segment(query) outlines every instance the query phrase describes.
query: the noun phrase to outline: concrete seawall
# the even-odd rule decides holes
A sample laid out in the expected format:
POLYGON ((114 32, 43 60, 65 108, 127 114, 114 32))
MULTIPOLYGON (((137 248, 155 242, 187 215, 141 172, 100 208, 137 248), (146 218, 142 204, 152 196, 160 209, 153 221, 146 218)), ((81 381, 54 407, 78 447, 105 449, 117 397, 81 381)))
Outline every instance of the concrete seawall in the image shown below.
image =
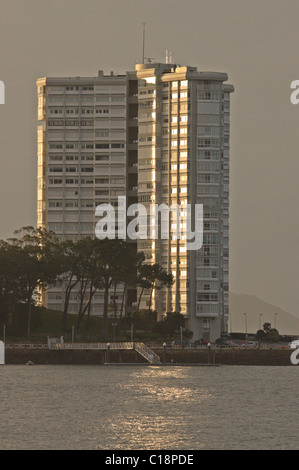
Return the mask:
MULTIPOLYGON (((219 348, 210 350, 206 349, 177 349, 167 348, 164 354, 163 348, 153 348, 154 352, 159 355, 162 363, 173 364, 189 364, 193 365, 204 364, 239 365, 281 366, 292 366, 290 359, 291 354, 291 350, 287 349, 224 349, 219 348)), ((103 365, 107 363, 132 364, 139 364, 148 362, 135 351, 131 350, 112 350, 107 357, 107 351, 99 350, 59 350, 37 349, 14 349, 6 348, 6 364, 25 364, 31 360, 34 364, 89 365, 103 365)))

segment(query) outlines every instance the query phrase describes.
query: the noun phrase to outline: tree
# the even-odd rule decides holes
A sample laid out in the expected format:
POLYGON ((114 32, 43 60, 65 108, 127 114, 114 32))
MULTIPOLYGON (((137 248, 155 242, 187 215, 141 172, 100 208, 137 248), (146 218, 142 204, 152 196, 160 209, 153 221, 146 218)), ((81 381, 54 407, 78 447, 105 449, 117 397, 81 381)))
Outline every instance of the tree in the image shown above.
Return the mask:
POLYGON ((265 332, 266 333, 270 331, 271 327, 271 323, 264 323, 263 325, 263 329, 265 332))
POLYGON ((80 255, 79 262, 77 266, 76 275, 80 282, 79 299, 80 297, 80 306, 78 314, 78 328, 85 313, 88 312, 88 318, 90 317, 90 313, 92 300, 97 290, 103 288, 103 284, 102 273, 100 269, 101 259, 100 240, 88 237, 78 241, 76 247, 80 255), (84 306, 84 300, 86 301, 84 306), (86 298, 86 292, 87 296, 87 301, 86 298))
POLYGON ((63 317, 62 321, 63 325, 63 331, 66 331, 67 325, 67 316, 71 293, 75 287, 79 284, 81 279, 79 274, 83 256, 84 256, 84 252, 82 252, 82 242, 74 242, 70 240, 60 242, 61 257, 62 269, 63 272, 59 278, 59 281, 63 283, 64 289, 64 300, 63 317))
POLYGON ((278 342, 279 340, 279 333, 277 329, 271 327, 271 323, 264 323, 263 326, 263 330, 258 330, 256 334, 258 340, 261 341, 274 342, 278 342))
POLYGON ((94 239, 95 251, 95 259, 97 282, 97 288, 100 285, 104 292, 103 321, 102 326, 103 324, 102 335, 103 341, 106 341, 107 333, 107 327, 109 308, 109 293, 112 287, 115 287, 120 284, 123 284, 124 280, 124 265, 126 264, 127 260, 126 254, 128 249, 128 243, 122 240, 116 239, 94 239))
POLYGON ((40 292, 47 287, 55 284, 58 274, 61 273, 62 267, 57 256, 58 252, 58 241, 54 233, 48 231, 44 228, 39 228, 35 229, 31 226, 21 228, 14 233, 17 237, 7 240, 18 252, 18 283, 20 298, 27 303, 27 336, 30 337, 31 331, 31 318, 33 299, 34 294, 40 292))
POLYGON ((23 300, 19 277, 20 270, 19 265, 21 258, 20 254, 21 248, 17 246, 13 246, 4 241, 0 241, 0 320, 3 324, 12 325, 13 321, 13 313, 15 310, 17 303, 23 300))
POLYGON ((258 341, 262 341, 265 340, 266 334, 267 333, 263 330, 261 329, 257 331, 256 336, 256 337, 258 341))
POLYGON ((152 285, 151 279, 152 273, 152 268, 150 264, 145 264, 144 262, 145 258, 144 254, 143 257, 141 257, 137 266, 137 286, 140 287, 140 291, 138 299, 137 308, 137 312, 141 311, 140 310, 140 308, 141 300, 145 289, 150 289, 152 285))
POLYGON ((156 327, 156 331, 163 334, 171 336, 175 333, 179 331, 182 326, 182 328, 184 327, 185 319, 184 315, 177 312, 167 312, 163 319, 159 322, 157 323, 156 327))
POLYGON ((124 312, 126 316, 126 308, 128 299, 127 294, 129 289, 137 287, 138 280, 137 276, 138 268, 139 264, 144 261, 144 253, 137 253, 135 246, 129 243, 126 243, 119 253, 120 256, 119 261, 119 270, 116 283, 114 287, 121 284, 123 288, 121 303, 120 308, 115 301, 115 305, 119 310, 120 317, 122 317, 124 312))
POLYGON ((150 291, 149 312, 150 312, 152 302, 152 298, 154 290, 160 290, 164 287, 168 288, 172 286, 174 282, 174 278, 172 274, 168 274, 158 263, 156 263, 151 266, 151 274, 150 272, 149 280, 151 284, 150 291))

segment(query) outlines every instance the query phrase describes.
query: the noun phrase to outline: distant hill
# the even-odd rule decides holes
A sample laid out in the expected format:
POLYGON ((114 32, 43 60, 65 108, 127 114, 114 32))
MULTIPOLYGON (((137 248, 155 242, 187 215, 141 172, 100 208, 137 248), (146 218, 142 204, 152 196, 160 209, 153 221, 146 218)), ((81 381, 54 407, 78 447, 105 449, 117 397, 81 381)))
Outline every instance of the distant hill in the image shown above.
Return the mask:
POLYGON ((267 322, 271 324, 274 329, 275 323, 275 313, 277 313, 276 322, 276 327, 281 335, 299 335, 299 318, 291 314, 256 297, 251 295, 230 293, 229 301, 230 303, 230 311, 231 317, 229 325, 229 332, 245 332, 245 319, 244 312, 247 312, 247 329, 248 333, 256 333, 259 327, 259 314, 262 314, 261 321, 261 325, 267 322))

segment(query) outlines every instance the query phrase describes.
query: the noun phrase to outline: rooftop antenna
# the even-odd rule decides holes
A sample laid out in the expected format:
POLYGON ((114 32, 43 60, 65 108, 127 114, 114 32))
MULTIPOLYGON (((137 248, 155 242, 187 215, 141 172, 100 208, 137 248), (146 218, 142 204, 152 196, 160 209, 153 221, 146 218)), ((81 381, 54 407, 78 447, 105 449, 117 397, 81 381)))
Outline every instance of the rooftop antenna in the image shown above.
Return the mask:
POLYGON ((145 61, 144 63, 145 59, 145 29, 146 23, 142 23, 143 25, 143 49, 142 62, 144 65, 145 61))

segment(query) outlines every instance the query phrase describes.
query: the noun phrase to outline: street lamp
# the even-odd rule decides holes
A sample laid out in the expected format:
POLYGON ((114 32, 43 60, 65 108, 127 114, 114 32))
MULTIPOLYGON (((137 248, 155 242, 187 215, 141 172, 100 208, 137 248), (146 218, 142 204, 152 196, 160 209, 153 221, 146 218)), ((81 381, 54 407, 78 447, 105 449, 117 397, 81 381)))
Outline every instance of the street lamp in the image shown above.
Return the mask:
POLYGON ((117 325, 118 324, 114 322, 113 324, 112 322, 113 330, 113 341, 115 344, 116 339, 115 334, 115 328, 117 325))
POLYGON ((274 320, 274 327, 276 330, 276 319, 278 315, 278 313, 275 313, 274 320))
POLYGON ((209 342, 207 346, 208 346, 208 364, 210 364, 210 360, 211 350, 211 343, 209 342))
POLYGON ((245 319, 245 326, 246 338, 247 340, 247 313, 244 313, 245 319))
POLYGON ((259 314, 259 330, 261 330, 261 319, 263 315, 264 314, 259 314))

